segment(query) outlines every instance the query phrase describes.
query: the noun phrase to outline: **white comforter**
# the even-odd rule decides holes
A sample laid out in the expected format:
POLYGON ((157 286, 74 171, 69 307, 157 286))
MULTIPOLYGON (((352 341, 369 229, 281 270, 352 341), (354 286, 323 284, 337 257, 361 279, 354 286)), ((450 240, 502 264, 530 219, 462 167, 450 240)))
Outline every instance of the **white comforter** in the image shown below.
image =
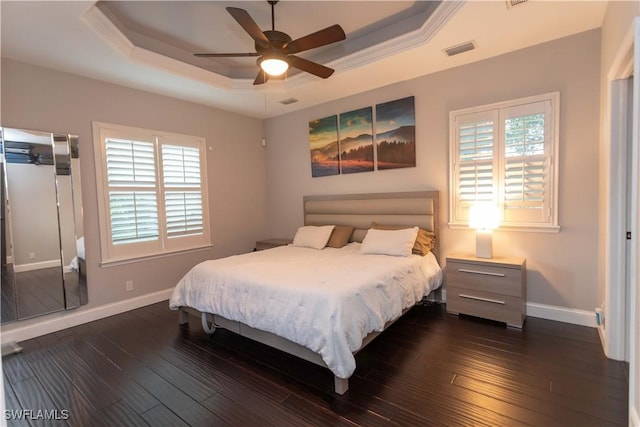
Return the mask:
POLYGON ((203 312, 213 313, 283 337, 319 353, 330 370, 339 378, 349 378, 355 369, 354 351, 361 347, 363 338, 370 332, 383 330, 385 323, 400 316, 403 309, 413 305, 442 283, 442 272, 433 255, 401 257, 360 254, 360 243, 352 243, 340 249, 328 248, 321 250, 288 246, 203 262, 195 266, 176 286, 169 303, 171 309, 188 306, 203 312))

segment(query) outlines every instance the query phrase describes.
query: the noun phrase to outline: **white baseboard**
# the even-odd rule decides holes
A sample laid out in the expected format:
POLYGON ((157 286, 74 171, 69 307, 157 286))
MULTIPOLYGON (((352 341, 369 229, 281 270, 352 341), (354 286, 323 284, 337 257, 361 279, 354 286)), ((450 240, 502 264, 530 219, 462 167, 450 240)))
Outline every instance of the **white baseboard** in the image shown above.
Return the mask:
POLYGON ((36 270, 55 267, 59 267, 61 264, 61 260, 57 259, 58 260, 51 260, 32 263, 26 264, 15 265, 14 270, 16 273, 36 270))
POLYGON ((635 427, 640 426, 640 413, 636 407, 632 406, 629 410, 629 427, 635 427))
MULTIPOLYGON (((0 339, 2 343, 17 342, 22 341, 117 314, 169 299, 174 288, 164 290, 134 298, 86 310, 79 308, 68 312, 56 313, 39 318, 27 320, 25 325, 20 325, 21 322, 10 324, 2 328, 0 339)), ((527 316, 535 317, 592 327, 596 327, 595 314, 588 311, 534 303, 527 303, 527 316)), ((442 296, 446 298, 446 294, 442 296)))
POLYGON ((66 312, 56 313, 39 318, 24 320, 25 324, 19 325, 23 322, 18 322, 2 327, 0 338, 2 343, 18 342, 51 333, 64 329, 121 313, 169 299, 174 288, 164 290, 122 301, 101 306, 85 310, 81 308, 66 312))
POLYGON ((584 310, 572 309, 564 307, 533 303, 526 303, 527 312, 527 316, 542 318, 557 321, 591 327, 597 327, 595 316, 595 312, 588 311, 584 310))

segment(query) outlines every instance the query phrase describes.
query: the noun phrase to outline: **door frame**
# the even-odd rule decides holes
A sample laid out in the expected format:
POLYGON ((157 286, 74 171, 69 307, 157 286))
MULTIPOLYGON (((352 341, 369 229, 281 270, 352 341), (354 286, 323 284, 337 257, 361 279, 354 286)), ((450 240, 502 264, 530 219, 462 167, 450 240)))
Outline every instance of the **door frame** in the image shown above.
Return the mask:
POLYGON ((640 425, 640 385, 637 378, 640 365, 640 342, 637 336, 639 329, 640 294, 637 288, 640 281, 640 214, 639 210, 640 190, 638 183, 640 164, 639 124, 640 120, 640 45, 640 17, 635 17, 618 50, 607 76, 606 87, 606 108, 603 125, 604 147, 601 152, 603 154, 605 187, 604 240, 604 251, 605 287, 604 294, 605 324, 599 327, 605 353, 609 358, 629 361, 629 425, 640 425), (627 119, 631 120, 631 152, 630 171, 624 158, 627 152, 629 136, 627 119), (628 82, 619 82, 633 76, 632 106, 629 112, 628 82), (626 231, 631 231, 631 239, 627 252, 626 244, 626 231), (630 226, 626 230, 627 218, 630 226), (632 187, 627 189, 627 181, 632 187), (629 215, 626 208, 630 204, 629 215))
MULTIPOLYGON (((604 152, 606 183, 604 220, 605 280, 604 306, 605 320, 598 328, 607 357, 617 360, 627 360, 627 353, 629 333, 627 322, 626 304, 627 292, 627 270, 633 266, 626 266, 627 238, 627 174, 633 172, 627 170, 628 132, 629 105, 628 78, 632 76, 634 71, 634 42, 636 21, 634 21, 622 42, 607 76, 607 111, 604 124, 604 134, 609 143, 604 152)), ((633 196, 634 190, 628 192, 633 196)), ((632 136, 632 152, 634 142, 632 136)), ((634 260, 630 258, 633 265, 634 260)))

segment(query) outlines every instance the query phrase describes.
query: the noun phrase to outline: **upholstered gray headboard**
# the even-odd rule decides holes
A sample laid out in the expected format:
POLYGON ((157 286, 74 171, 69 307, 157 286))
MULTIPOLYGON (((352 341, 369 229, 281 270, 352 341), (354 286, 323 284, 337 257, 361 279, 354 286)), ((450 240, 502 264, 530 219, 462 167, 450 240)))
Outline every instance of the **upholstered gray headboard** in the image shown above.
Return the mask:
POLYGON ((436 233, 436 245, 433 252, 439 258, 439 243, 440 236, 438 228, 439 196, 438 191, 419 191, 415 192, 377 193, 338 195, 315 195, 303 197, 304 224, 323 224, 350 225, 355 227, 352 237, 352 241, 361 242, 373 222, 386 225, 417 226, 436 233))

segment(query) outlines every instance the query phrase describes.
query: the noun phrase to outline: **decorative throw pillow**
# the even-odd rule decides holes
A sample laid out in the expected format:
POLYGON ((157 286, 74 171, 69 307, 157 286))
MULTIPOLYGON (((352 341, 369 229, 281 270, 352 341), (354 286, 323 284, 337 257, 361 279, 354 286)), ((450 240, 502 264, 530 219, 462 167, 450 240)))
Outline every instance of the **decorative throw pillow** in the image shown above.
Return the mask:
POLYGON ((326 226, 305 226, 299 227, 296 233, 292 244, 293 246, 306 247, 317 249, 321 249, 325 247, 334 228, 333 224, 326 226))
POLYGON ((391 230, 369 229, 361 245, 361 252, 367 254, 379 254, 395 256, 408 256, 412 253, 412 249, 418 233, 418 227, 414 227, 397 230, 391 230))
MULTIPOLYGON (((420 228, 419 229, 418 234, 411 253, 417 254, 423 256, 432 250, 435 246, 435 242, 436 236, 433 232, 420 228)), ((375 229, 386 230, 392 230, 407 229, 412 227, 397 225, 383 225, 372 221, 371 227, 375 229)))
POLYGON ((354 228, 353 226, 335 225, 334 229, 326 246, 336 248, 340 248, 346 245, 349 241, 353 232, 354 228))

